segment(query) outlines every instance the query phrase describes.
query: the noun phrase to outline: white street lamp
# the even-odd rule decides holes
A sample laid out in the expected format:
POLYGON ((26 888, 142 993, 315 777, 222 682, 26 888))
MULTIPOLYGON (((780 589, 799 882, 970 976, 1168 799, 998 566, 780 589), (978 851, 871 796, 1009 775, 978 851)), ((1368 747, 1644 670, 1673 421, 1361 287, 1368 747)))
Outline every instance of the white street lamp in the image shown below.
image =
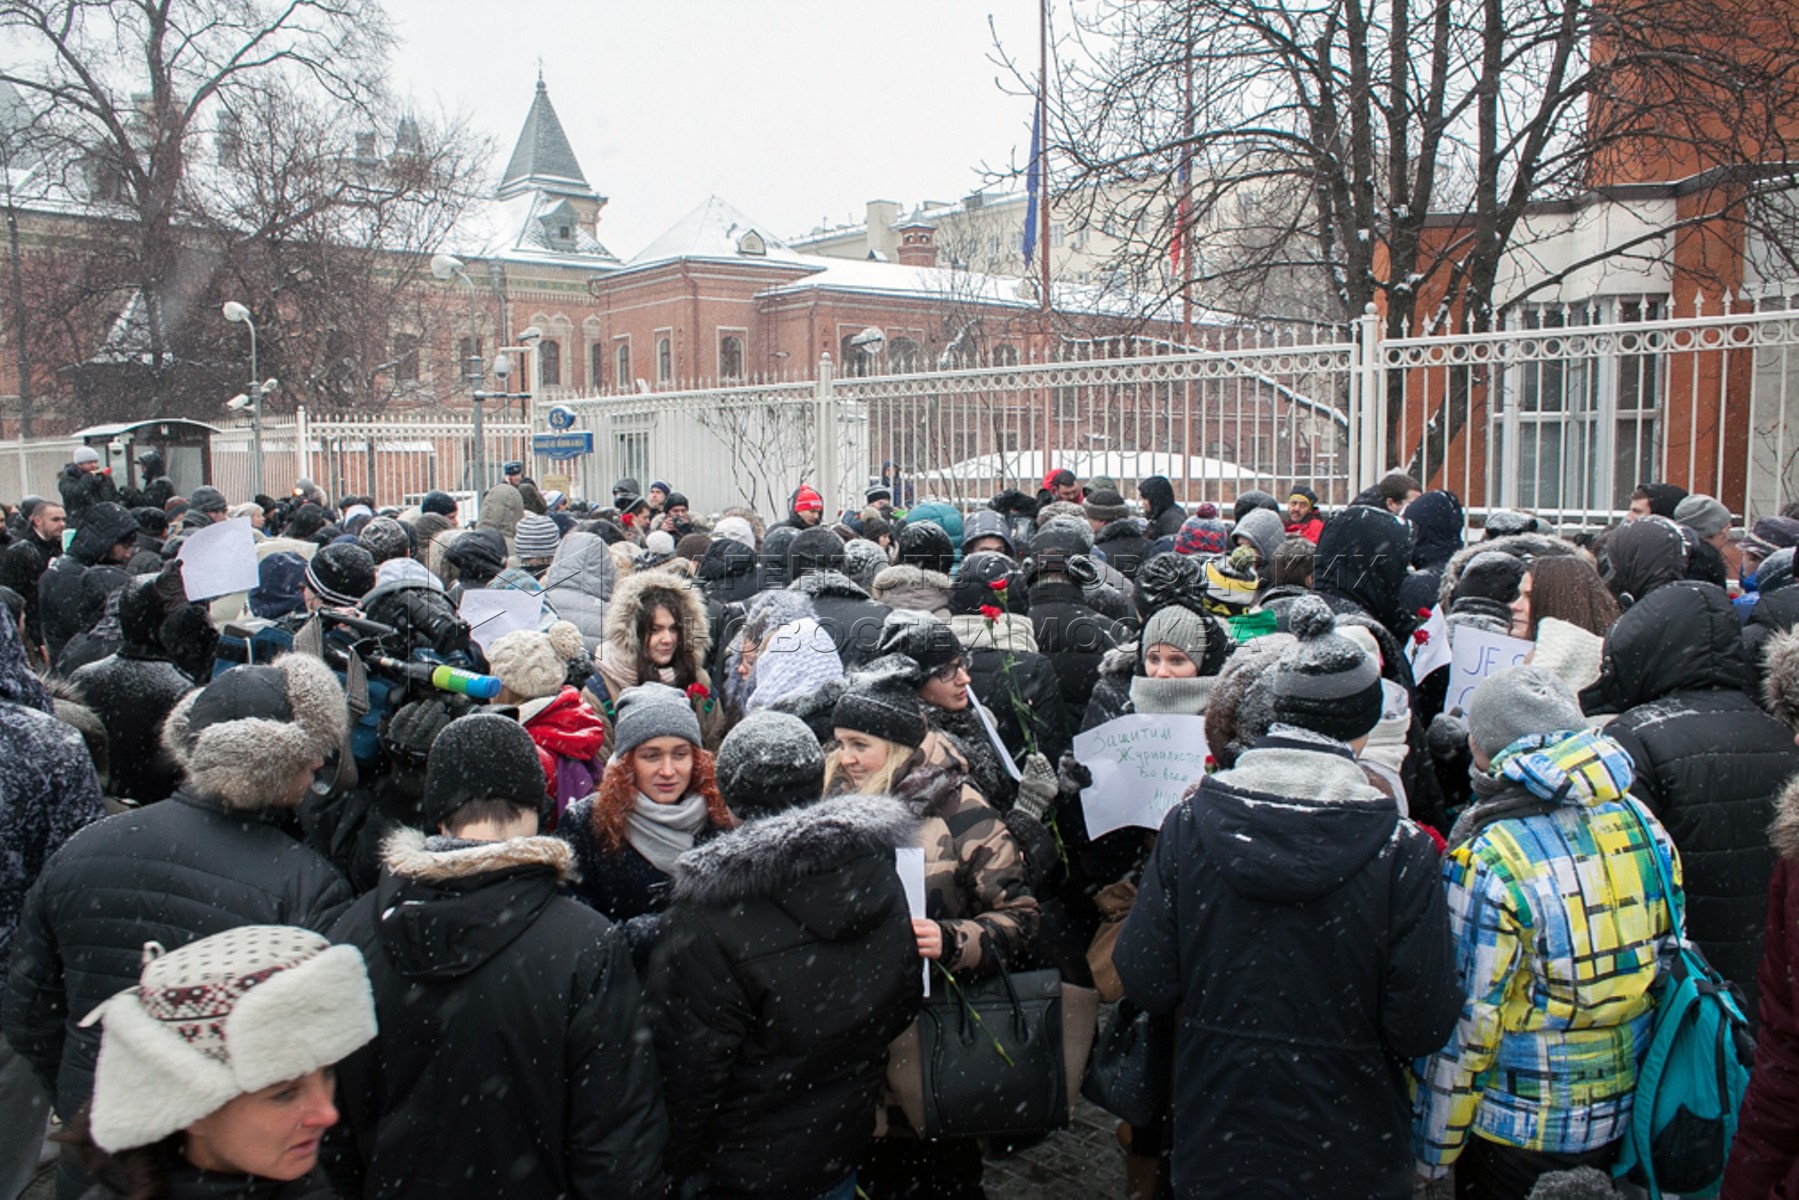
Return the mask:
MULTIPOLYGON (((257 358, 257 331, 249 309, 238 301, 226 301, 221 308, 221 313, 227 322, 245 324, 249 330, 251 351, 250 356, 249 394, 252 398, 252 447, 249 477, 250 492, 252 497, 263 493, 262 463, 263 454, 262 435, 262 401, 267 392, 258 381, 259 372, 257 358)), ((229 407, 239 407, 234 401, 229 407)))

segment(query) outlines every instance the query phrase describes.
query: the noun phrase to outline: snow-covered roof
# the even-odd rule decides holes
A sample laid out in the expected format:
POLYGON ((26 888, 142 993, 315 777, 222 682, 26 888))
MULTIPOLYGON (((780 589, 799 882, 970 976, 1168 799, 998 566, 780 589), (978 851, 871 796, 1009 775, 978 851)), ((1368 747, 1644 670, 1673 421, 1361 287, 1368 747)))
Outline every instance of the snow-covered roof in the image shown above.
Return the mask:
POLYGON ((802 255, 774 234, 769 226, 757 222, 718 196, 713 195, 629 260, 627 266, 635 267, 682 259, 698 259, 781 263, 799 266, 810 265, 810 256, 802 255))

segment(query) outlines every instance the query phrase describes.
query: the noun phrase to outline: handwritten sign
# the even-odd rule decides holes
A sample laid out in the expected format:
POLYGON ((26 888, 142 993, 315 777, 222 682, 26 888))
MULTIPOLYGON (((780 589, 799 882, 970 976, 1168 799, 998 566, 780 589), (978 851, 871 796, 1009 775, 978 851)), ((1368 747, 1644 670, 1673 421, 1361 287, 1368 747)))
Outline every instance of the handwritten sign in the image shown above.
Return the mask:
POLYGON ((535 630, 539 627, 543 601, 540 595, 512 589, 469 589, 463 593, 459 614, 470 625, 471 637, 485 652, 498 639, 508 633, 521 630, 535 630))
POLYGON ((1535 648, 1535 642, 1465 626, 1454 628, 1451 638, 1452 652, 1451 676, 1445 703, 1445 711, 1456 709, 1466 710, 1468 700, 1474 690, 1488 677, 1521 663, 1535 648))
MULTIPOLYGON (((925 868, 925 850, 921 847, 899 847, 895 849, 896 869, 906 894, 910 916, 914 919, 926 919, 925 868)), ((931 960, 925 959, 923 963, 923 981, 924 995, 929 998, 931 983, 931 960)))
POLYGON ((1204 774, 1208 750, 1202 716, 1156 714, 1123 716, 1077 735, 1073 744, 1074 754, 1092 775, 1092 784, 1081 792, 1088 835, 1093 838, 1126 826, 1159 829, 1164 816, 1204 774))
POLYGON ((259 587, 259 571, 250 518, 242 517, 212 524, 189 535, 182 544, 178 557, 182 563, 182 577, 187 598, 191 601, 202 601, 239 592, 246 592, 259 587))

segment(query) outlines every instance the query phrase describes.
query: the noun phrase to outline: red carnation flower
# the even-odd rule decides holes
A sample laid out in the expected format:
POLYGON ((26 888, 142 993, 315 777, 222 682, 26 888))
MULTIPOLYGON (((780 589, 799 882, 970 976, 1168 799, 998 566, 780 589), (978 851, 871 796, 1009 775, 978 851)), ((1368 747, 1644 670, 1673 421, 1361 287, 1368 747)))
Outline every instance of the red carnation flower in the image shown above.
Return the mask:
POLYGON ((1004 615, 1002 609, 996 606, 990 605, 982 605, 979 609, 980 614, 987 622, 994 622, 1000 619, 1004 615))
POLYGON ((1429 631, 1424 629, 1419 629, 1414 631, 1412 636, 1415 643, 1422 645, 1428 642, 1430 635, 1429 631))
POLYGON ((1428 608, 1421 607, 1415 611, 1417 618, 1422 621, 1427 620, 1431 617, 1431 610, 1428 608))
POLYGON ((696 681, 685 689, 685 693, 689 699, 702 701, 710 698, 710 692, 707 686, 696 681))
POLYGON ((992 591, 1005 593, 1009 584, 1009 579, 1005 577, 1001 577, 991 582, 989 585, 992 591))

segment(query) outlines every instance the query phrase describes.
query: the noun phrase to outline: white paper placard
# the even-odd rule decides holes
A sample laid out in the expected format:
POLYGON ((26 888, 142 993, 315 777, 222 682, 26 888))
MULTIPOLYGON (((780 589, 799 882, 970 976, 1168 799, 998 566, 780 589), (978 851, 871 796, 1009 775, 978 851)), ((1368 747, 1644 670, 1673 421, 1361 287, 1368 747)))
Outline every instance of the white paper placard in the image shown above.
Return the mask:
POLYGON ((1081 793, 1088 836, 1093 839, 1128 825, 1157 831, 1167 811, 1179 802, 1189 787, 1203 778, 1209 750, 1204 733, 1204 717, 1191 715, 1157 714, 1123 716, 1075 736, 1073 747, 1075 756, 1089 771, 1094 782, 1081 793))
POLYGON ((1016 783, 1022 779, 1022 775, 1014 760, 1010 751, 1003 743, 993 717, 973 694, 972 689, 969 694, 970 704, 980 719, 992 747, 1012 780, 1016 783))
POLYGON ((254 537, 249 516, 211 524, 187 536, 179 552, 186 595, 189 601, 202 601, 257 588, 260 582, 254 537))
POLYGON ((1452 657, 1445 618, 1440 605, 1432 607, 1428 618, 1419 628, 1426 633, 1426 640, 1420 644, 1414 639, 1407 650, 1415 680, 1421 681, 1434 670, 1450 664, 1452 657))
POLYGON ((1535 649, 1535 642, 1461 625, 1455 629, 1451 638, 1453 652, 1450 683, 1445 701, 1445 711, 1456 709, 1466 710, 1468 700, 1475 688, 1489 676, 1519 664, 1535 649))
MULTIPOLYGON (((925 850, 921 847, 897 847, 895 851, 896 869, 906 894, 910 916, 914 919, 926 919, 925 878, 925 850)), ((923 983, 924 995, 929 998, 931 990, 931 960, 925 959, 923 963, 923 983)))
POLYGON ((463 594, 458 613, 470 626, 471 638, 485 651, 499 638, 507 633, 522 630, 538 630, 541 618, 543 601, 540 595, 509 588, 492 589, 468 589, 463 594))

